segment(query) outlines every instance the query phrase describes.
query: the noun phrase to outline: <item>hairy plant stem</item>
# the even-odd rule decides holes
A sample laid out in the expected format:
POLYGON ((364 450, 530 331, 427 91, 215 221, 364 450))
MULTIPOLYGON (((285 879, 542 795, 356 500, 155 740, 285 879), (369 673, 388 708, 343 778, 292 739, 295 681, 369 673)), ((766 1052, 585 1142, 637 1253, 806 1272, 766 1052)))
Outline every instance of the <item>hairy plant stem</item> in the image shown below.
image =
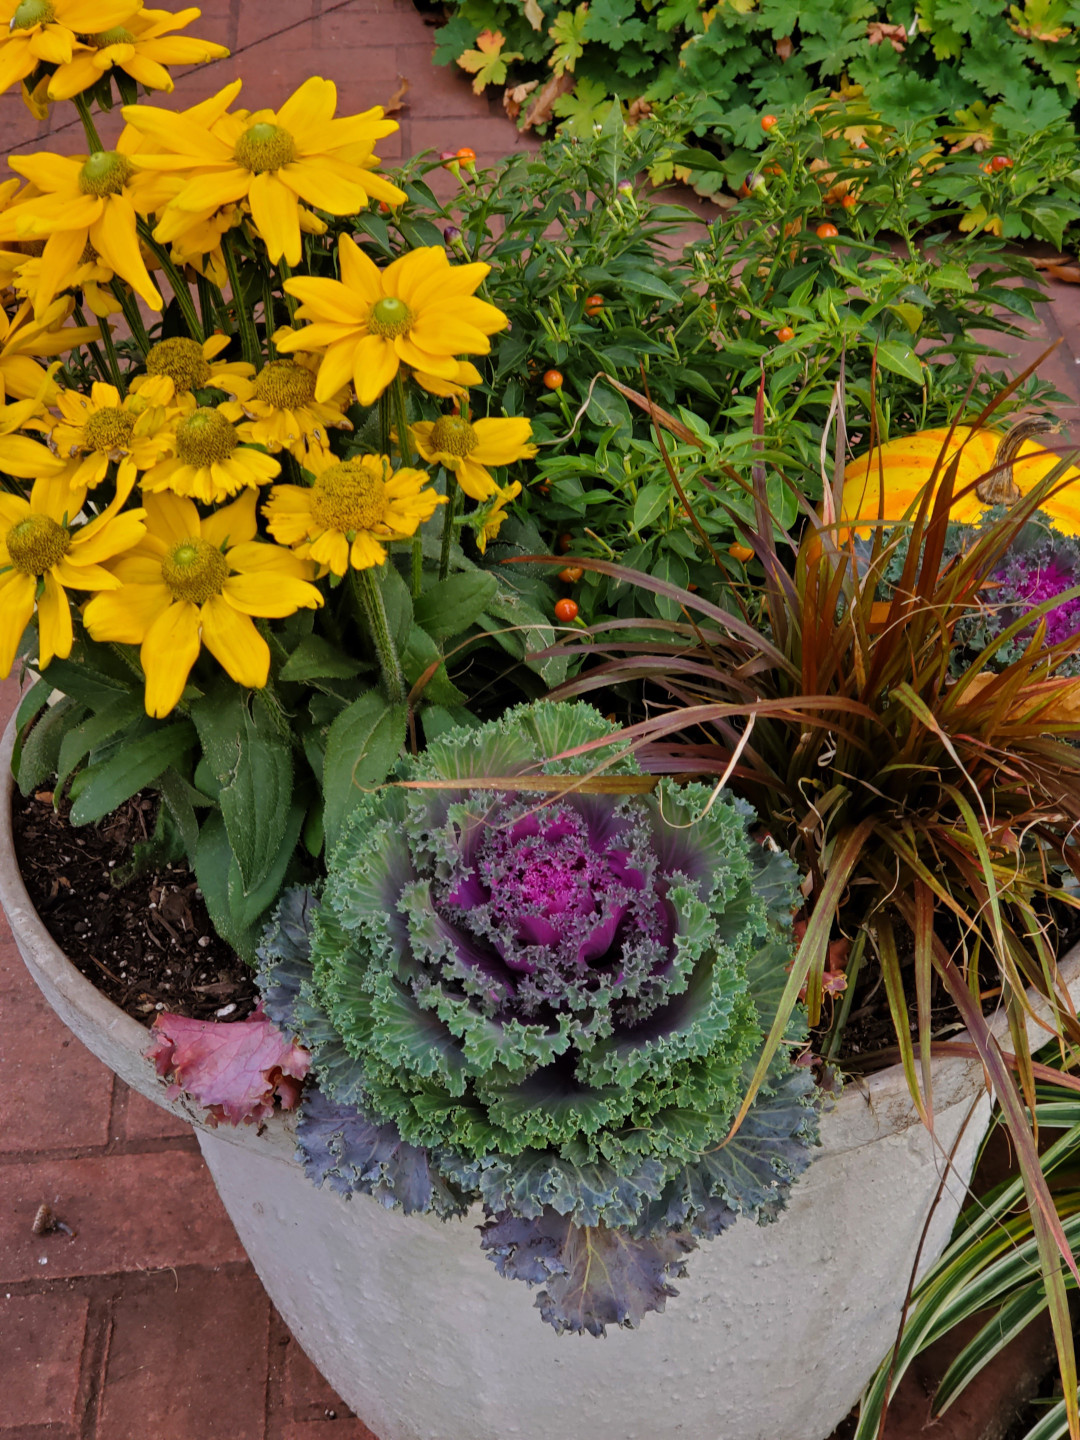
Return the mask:
POLYGON ((173 261, 167 247, 156 241, 148 224, 140 219, 137 224, 140 237, 154 253, 167 277, 191 338, 201 344, 206 337, 187 282, 173 261))
POLYGON ((148 353, 151 343, 134 295, 124 287, 123 282, 115 279, 110 283, 110 289, 119 303, 132 336, 144 357, 148 353))
POLYGON ((104 147, 99 136, 91 114, 90 107, 83 94, 73 97, 84 131, 90 152, 104 151, 104 147))
POLYGON ((444 519, 441 541, 439 568, 439 580, 446 579, 449 571, 450 555, 459 488, 453 472, 445 469, 447 502, 443 510, 444 519))
POLYGON ((294 324, 297 305, 297 301, 285 288, 285 282, 291 278, 293 272, 283 255, 277 264, 282 280, 282 293, 289 315, 290 324, 294 324))
MULTIPOLYGON (((397 449, 402 467, 409 466, 413 459, 408 420, 407 403, 403 381, 399 372, 395 377, 388 392, 384 392, 384 399, 389 396, 388 409, 392 408, 394 425, 397 435, 397 449)), ((422 590, 423 566, 423 549, 421 536, 417 533, 412 539, 410 587, 413 600, 418 598, 422 590)))
POLYGON ((404 676, 397 650, 390 632, 389 623, 380 587, 372 566, 358 571, 350 566, 349 577, 355 603, 359 614, 366 624, 373 638, 380 663, 384 685, 388 698, 392 704, 404 703, 407 694, 404 676))
MULTIPOLYGON (((86 347, 101 379, 111 382, 105 359, 96 343, 88 340, 86 347)), ((73 316, 77 325, 81 328, 86 328, 87 323, 84 311, 80 305, 75 305, 73 312, 73 316)))
POLYGON ((240 282, 238 258, 231 234, 223 238, 223 249, 243 355, 245 360, 256 368, 260 368, 262 357, 261 349, 251 315, 247 311, 243 302, 243 290, 240 282))
POLYGON ((111 382, 122 398, 126 392, 125 386, 110 328, 107 320, 103 319, 100 324, 103 345, 107 359, 111 382))
POLYGON ((217 309, 214 296, 214 288, 204 275, 197 273, 196 281, 202 325, 204 333, 209 334, 214 330, 217 322, 217 309))
POLYGON ((275 327, 273 290, 271 276, 265 271, 263 277, 263 298, 265 345, 267 359, 272 360, 276 358, 276 350, 273 338, 275 327))

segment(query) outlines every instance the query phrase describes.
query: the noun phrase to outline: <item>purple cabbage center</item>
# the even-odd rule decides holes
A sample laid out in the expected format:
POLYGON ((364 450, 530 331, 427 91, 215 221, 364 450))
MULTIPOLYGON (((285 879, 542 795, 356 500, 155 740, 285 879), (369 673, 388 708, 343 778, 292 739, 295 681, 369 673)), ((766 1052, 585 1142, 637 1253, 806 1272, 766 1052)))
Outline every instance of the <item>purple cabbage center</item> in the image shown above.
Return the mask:
MULTIPOLYGON (((1032 609, 1076 585, 1078 577, 1064 569, 1054 557, 1035 565, 1014 564, 998 571, 991 577, 998 587, 990 603, 1018 606, 1024 611, 1032 609)), ((1080 598, 1073 598, 1045 613, 1047 643, 1053 645, 1069 639, 1080 631, 1080 598)))
POLYGON ((640 1019, 653 1008, 655 983, 671 971, 674 927, 666 897, 668 878, 659 876, 644 817, 630 817, 597 827, 570 805, 530 809, 486 828, 471 858, 436 901, 445 922, 463 937, 458 957, 470 952, 486 973, 490 1012, 502 1019, 542 1020, 563 1009, 582 1010, 620 995, 634 998, 621 1006, 623 1020, 640 1019))

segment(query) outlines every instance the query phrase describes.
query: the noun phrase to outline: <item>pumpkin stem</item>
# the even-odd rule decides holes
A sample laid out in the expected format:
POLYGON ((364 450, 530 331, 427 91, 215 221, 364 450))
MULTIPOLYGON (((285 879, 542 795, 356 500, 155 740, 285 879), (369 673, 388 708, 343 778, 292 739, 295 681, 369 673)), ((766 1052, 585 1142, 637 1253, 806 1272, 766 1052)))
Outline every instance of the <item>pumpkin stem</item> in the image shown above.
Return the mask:
POLYGON ((1021 492, 1013 477, 1013 463, 1023 442, 1036 434, 1057 433, 1061 428, 1060 424, 1043 417, 1033 417, 1018 421, 1001 437, 996 450, 993 469, 976 487, 976 496, 983 504, 1013 506, 1021 497, 1021 492))

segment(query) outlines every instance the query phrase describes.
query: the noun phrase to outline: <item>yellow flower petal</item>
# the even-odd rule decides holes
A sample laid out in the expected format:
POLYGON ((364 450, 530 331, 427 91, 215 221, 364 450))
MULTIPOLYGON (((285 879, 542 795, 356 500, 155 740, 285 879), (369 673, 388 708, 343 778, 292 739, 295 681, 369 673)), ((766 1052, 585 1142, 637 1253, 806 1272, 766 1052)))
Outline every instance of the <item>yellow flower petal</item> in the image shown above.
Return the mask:
POLYGON ((158 584, 130 584, 114 591, 97 593, 83 609, 83 622, 92 638, 97 641, 131 644, 142 644, 152 625, 165 610, 174 603, 172 594, 160 580, 158 584))
POLYGON ((371 260, 349 236, 343 235, 339 238, 338 255, 342 279, 345 285, 357 293, 369 305, 375 304, 384 294, 379 270, 371 260))
POLYGON ((202 522, 202 537, 218 548, 223 548, 227 543, 233 547, 253 540, 257 530, 257 493, 253 490, 246 490, 232 503, 219 509, 202 522))
MULTIPOLYGON (((393 380, 399 370, 399 361, 393 342, 374 335, 369 335, 362 338, 356 346, 353 357, 353 379, 359 403, 364 406, 371 406, 393 380)), ((321 371, 316 391, 316 399, 321 401, 329 398, 336 391, 323 383, 321 371)))
POLYGON ((45 669, 54 657, 65 658, 70 654, 73 643, 73 629, 69 602, 65 591, 52 575, 48 573, 43 578, 43 590, 38 602, 39 653, 38 662, 40 668, 45 669))
POLYGON ((33 578, 19 572, 9 571, 0 576, 0 678, 6 678, 10 674, 21 639, 34 612, 36 586, 33 578))
MULTIPOLYGON (((292 614, 299 608, 317 608, 322 605, 322 596, 314 586, 302 580, 292 578, 277 571, 269 570, 265 573, 250 573, 232 576, 224 583, 222 594, 235 609, 247 615, 274 618, 281 618, 292 614)), ((278 547, 264 546, 269 551, 278 547)))
POLYGON ((201 616, 203 642, 231 677, 239 684, 256 688, 265 686, 269 673, 270 655, 269 647, 248 616, 240 614, 221 596, 214 596, 202 607, 201 616))
POLYGON ((302 247, 297 199, 293 191, 279 181, 274 172, 266 172, 255 176, 250 185, 248 196, 253 218, 266 246, 271 263, 276 264, 283 256, 290 266, 299 265, 302 254, 302 247))
POLYGON ((148 714, 160 718, 170 713, 181 698, 190 671, 200 651, 199 608, 188 602, 176 602, 158 616, 149 627, 140 649, 140 660, 146 676, 145 705, 148 714))

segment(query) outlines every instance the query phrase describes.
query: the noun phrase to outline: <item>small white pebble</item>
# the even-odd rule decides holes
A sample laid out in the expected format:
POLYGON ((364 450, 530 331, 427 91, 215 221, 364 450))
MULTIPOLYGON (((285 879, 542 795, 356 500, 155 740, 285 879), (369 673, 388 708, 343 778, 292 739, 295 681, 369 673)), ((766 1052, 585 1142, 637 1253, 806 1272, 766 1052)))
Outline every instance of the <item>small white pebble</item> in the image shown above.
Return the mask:
POLYGON ((157 908, 156 902, 150 901, 148 905, 149 909, 153 910, 157 908))
POLYGON ((48 1256, 38 1256, 38 1264, 43 1266, 48 1264, 48 1256))
POLYGON ((154 1007, 156 1011, 161 1011, 165 1009, 164 1002, 157 1002, 154 1007))
POLYGON ((108 860, 108 868, 113 868, 117 862, 114 860, 108 860))
POLYGON ((198 898, 202 898, 202 892, 200 887, 196 887, 194 891, 194 895, 198 898))
POLYGON ((236 1003, 231 1003, 215 1011, 215 1018, 223 1018, 227 1016, 237 1009, 236 1003))
POLYGON ((211 943, 211 938, 208 935, 199 937, 197 943, 200 948, 207 948, 211 943))

